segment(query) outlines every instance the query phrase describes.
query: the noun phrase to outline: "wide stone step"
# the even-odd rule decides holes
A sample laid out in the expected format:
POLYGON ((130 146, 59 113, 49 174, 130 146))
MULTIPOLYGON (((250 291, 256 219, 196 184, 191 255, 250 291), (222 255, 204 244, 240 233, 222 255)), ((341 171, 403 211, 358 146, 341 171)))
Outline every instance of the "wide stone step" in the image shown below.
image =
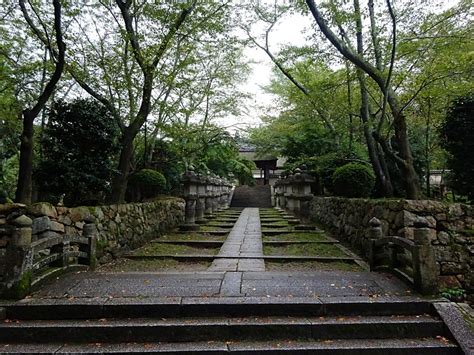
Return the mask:
POLYGON ((250 207, 271 208, 271 189, 269 185, 263 186, 256 186, 252 187, 244 186, 238 186, 234 191, 233 197, 231 203, 231 207, 250 207))
POLYGON ((385 316, 371 317, 272 317, 200 318, 119 319, 73 320, 47 321, 48 320, 13 322, 0 324, 0 342, 48 342, 52 339, 61 342, 178 342, 201 341, 210 341, 224 339, 228 341, 245 340, 306 339, 320 340, 335 339, 355 339, 420 338, 435 337, 443 332, 443 322, 430 316, 418 315, 390 317, 385 316))
POLYGON ((310 256, 286 255, 251 255, 243 253, 238 255, 228 254, 186 254, 148 254, 144 255, 136 254, 127 254, 123 256, 124 258, 137 260, 158 259, 168 259, 170 258, 178 260, 180 259, 185 260, 202 260, 225 259, 250 259, 248 260, 256 259, 261 260, 259 259, 274 261, 308 261, 331 262, 350 262, 361 261, 362 259, 357 257, 347 256, 337 257, 339 256, 320 256, 316 255, 310 256))
POLYGON ((89 299, 41 299, 4 305, 1 313, 6 319, 15 320, 57 320, 80 319, 125 318, 149 318, 163 317, 167 318, 190 317, 281 316, 332 317, 373 316, 404 316, 425 314, 436 315, 434 308, 430 302, 414 298, 404 301, 389 298, 376 300, 368 299, 358 299, 353 302, 339 298, 329 298, 324 302, 310 298, 284 297, 252 297, 243 299, 230 297, 184 298, 146 298, 142 300, 138 299, 117 298, 89 299))
POLYGON ((60 343, 46 344, 31 343, 27 344, 0 344, 0 352, 5 353, 129 353, 189 354, 255 354, 259 353, 274 354, 329 354, 334 355, 345 354, 404 355, 408 354, 427 355, 438 355, 460 354, 458 347, 454 344, 442 342, 438 339, 407 339, 393 339, 335 340, 317 342, 300 340, 296 341, 239 341, 235 342, 229 341, 195 342, 163 343, 104 343, 82 344, 64 344, 60 343))

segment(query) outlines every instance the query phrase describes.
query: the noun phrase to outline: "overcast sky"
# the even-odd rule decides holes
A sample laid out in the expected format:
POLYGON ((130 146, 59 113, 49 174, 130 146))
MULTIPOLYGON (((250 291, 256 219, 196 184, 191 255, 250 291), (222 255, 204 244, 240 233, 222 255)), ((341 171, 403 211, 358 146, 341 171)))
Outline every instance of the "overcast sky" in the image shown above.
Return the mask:
MULTIPOLYGON (((247 47, 244 51, 244 55, 248 61, 254 61, 257 63, 251 64, 251 72, 246 83, 242 84, 242 88, 251 95, 251 99, 245 102, 248 113, 237 117, 228 117, 218 122, 222 125, 227 126, 236 125, 240 128, 245 128, 248 126, 256 126, 261 122, 259 117, 263 111, 258 108, 261 106, 271 107, 272 103, 276 98, 272 95, 264 92, 262 88, 270 83, 271 76, 274 65, 263 50, 259 48, 253 48, 247 47)), ((287 15, 279 21, 270 34, 270 48, 273 53, 277 53, 282 45, 286 44, 301 45, 305 45, 305 36, 302 32, 311 25, 311 17, 299 14, 287 15)))

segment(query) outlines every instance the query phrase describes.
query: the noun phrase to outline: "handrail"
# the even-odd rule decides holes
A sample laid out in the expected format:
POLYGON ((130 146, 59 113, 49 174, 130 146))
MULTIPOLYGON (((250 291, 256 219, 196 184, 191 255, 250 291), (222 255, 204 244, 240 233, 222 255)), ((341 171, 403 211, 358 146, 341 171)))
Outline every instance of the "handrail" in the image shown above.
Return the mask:
POLYGON ((32 241, 33 234, 32 219, 22 214, 12 224, 12 231, 6 252, 9 262, 5 264, 5 270, 2 270, 0 289, 1 295, 10 298, 22 298, 32 291, 33 287, 40 285, 50 277, 69 270, 81 268, 94 268, 96 261, 96 250, 97 230, 93 219, 86 220, 82 228, 82 233, 78 235, 72 235, 62 232, 48 234, 42 238, 32 241))
POLYGON ((415 223, 414 234, 414 240, 397 236, 384 236, 380 221, 375 217, 370 220, 370 224, 367 253, 371 270, 386 270, 393 273, 402 279, 413 285, 415 289, 424 294, 432 294, 436 292, 438 285, 439 271, 436 264, 436 260, 429 236, 430 231, 425 221, 419 221, 415 223), (406 255, 408 252, 410 256, 406 255))
POLYGON ((376 247, 380 247, 389 244, 394 244, 399 246, 412 252, 416 244, 411 240, 397 236, 387 236, 389 237, 385 237, 375 240, 374 242, 374 246, 376 247))

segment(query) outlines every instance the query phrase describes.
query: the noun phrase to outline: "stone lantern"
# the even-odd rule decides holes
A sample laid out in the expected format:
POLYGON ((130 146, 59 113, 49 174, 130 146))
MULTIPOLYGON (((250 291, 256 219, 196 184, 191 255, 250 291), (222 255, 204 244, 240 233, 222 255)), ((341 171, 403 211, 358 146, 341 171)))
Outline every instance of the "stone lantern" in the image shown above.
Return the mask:
POLYGON ((286 176, 284 187, 285 207, 286 209, 292 213, 294 213, 295 206, 295 202, 293 198, 293 185, 292 185, 294 177, 291 173, 286 176))
POLYGON ((308 217, 309 213, 310 201, 312 200, 313 196, 311 192, 311 185, 315 180, 311 175, 307 174, 306 170, 306 166, 302 165, 301 168, 297 168, 293 177, 292 183, 293 201, 293 212, 297 215, 303 217, 308 217))
POLYGON ((207 193, 206 189, 207 183, 207 178, 204 174, 199 174, 198 178, 197 193, 196 206, 195 211, 196 209, 195 223, 200 224, 204 224, 208 221, 207 220, 204 216, 206 207, 206 197, 207 193))
POLYGON ((194 231, 199 230, 200 226, 196 224, 196 204, 198 197, 198 189, 199 181, 198 177, 195 173, 193 167, 190 167, 188 171, 184 174, 182 179, 184 186, 184 198, 186 203, 185 206, 185 224, 180 226, 180 229, 186 231, 194 231))
POLYGON ((209 172, 207 172, 205 183, 206 194, 205 195, 205 215, 206 219, 209 219, 213 218, 213 198, 212 183, 212 179, 209 172))

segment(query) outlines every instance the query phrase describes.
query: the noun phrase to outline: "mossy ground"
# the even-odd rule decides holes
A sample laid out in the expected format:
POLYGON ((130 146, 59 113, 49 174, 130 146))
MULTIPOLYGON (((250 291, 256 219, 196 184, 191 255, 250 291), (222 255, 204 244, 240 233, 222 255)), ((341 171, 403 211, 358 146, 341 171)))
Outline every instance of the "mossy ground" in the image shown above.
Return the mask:
POLYGON ((289 227, 289 223, 286 221, 285 221, 281 220, 283 221, 273 222, 268 222, 262 221, 261 224, 267 226, 265 227, 271 228, 273 226, 277 227, 278 226, 284 226, 289 227))
POLYGON ((319 241, 323 241, 327 239, 323 233, 289 233, 285 234, 271 236, 269 235, 263 235, 263 241, 319 241))
POLYGON ((354 263, 349 263, 338 261, 329 262, 307 261, 276 262, 272 261, 266 261, 265 264, 266 271, 317 271, 345 271, 360 272, 364 270, 354 263))
POLYGON ((211 261, 179 261, 172 259, 150 259, 144 260, 118 259, 111 263, 103 265, 96 270, 99 272, 155 272, 178 271, 205 271, 211 265, 211 261))
POLYGON ((198 247, 192 246, 179 244, 163 243, 151 243, 141 248, 136 250, 133 254, 138 256, 155 255, 216 255, 220 248, 198 247))
POLYGON ((335 245, 329 244, 289 244, 291 245, 280 246, 264 245, 263 249, 264 255, 293 256, 319 256, 323 257, 327 256, 332 257, 346 257, 347 255, 339 248, 335 245))
POLYGON ((200 231, 208 232, 211 231, 229 231, 232 229, 230 228, 224 228, 216 226, 215 226, 204 225, 200 226, 200 231))
POLYGON ((190 232, 190 233, 183 234, 179 233, 174 233, 166 234, 161 236, 157 239, 158 241, 181 240, 197 241, 204 240, 210 240, 223 241, 227 238, 226 237, 222 235, 214 235, 203 233, 194 233, 190 232))

